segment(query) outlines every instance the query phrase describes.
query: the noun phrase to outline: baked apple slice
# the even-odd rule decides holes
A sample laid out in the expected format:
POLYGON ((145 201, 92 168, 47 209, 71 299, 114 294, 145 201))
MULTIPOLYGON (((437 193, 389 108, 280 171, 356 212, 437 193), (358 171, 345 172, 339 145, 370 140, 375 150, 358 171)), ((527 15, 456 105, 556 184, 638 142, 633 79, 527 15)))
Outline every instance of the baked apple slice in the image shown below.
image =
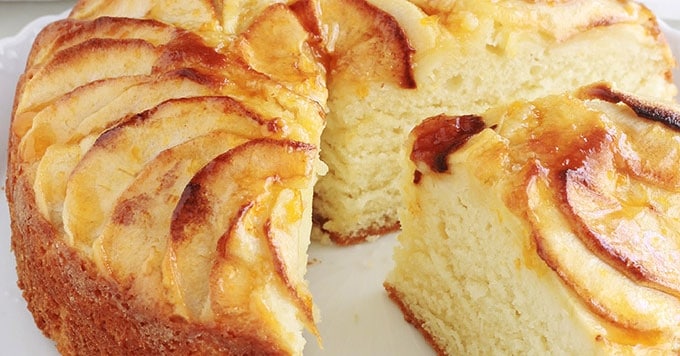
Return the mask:
POLYGON ((677 288, 678 274, 672 271, 680 261, 680 247, 676 236, 678 215, 669 208, 680 202, 674 193, 650 184, 629 170, 622 153, 631 157, 637 155, 623 126, 599 110, 591 110, 593 104, 566 96, 544 98, 524 107, 516 104, 512 109, 513 115, 525 115, 523 120, 512 123, 500 122, 501 134, 510 142, 514 162, 527 162, 516 179, 525 183, 512 188, 520 190, 509 196, 515 199, 524 196, 525 203, 514 202, 511 206, 528 208, 527 214, 533 230, 532 237, 539 255, 549 265, 595 314, 611 326, 607 338, 625 344, 629 338, 646 339, 655 342, 663 336, 661 331, 674 326, 680 318, 677 288))
POLYGON ((29 69, 26 73, 16 111, 19 114, 29 111, 39 110, 41 107, 78 87, 97 80, 128 75, 150 74, 154 64, 160 56, 160 51, 148 42, 138 39, 104 39, 94 38, 58 52, 54 55, 50 61, 33 70, 29 69), (75 72, 73 68, 80 68, 75 72))
POLYGON ((223 131, 215 131, 170 148, 163 151, 143 168, 116 200, 113 206, 111 216, 102 229, 102 234, 93 242, 93 257, 102 270, 108 271, 119 283, 128 284, 139 294, 150 296, 157 296, 158 292, 163 290, 160 266, 170 237, 170 223, 176 206, 184 189, 199 170, 219 155, 247 141, 244 137, 223 131))
POLYGON ((197 32, 208 34, 219 31, 217 14, 215 12, 216 7, 221 1, 204 0, 187 2, 166 0, 158 1, 140 0, 128 2, 101 0, 92 0, 88 1, 80 1, 73 9, 70 16, 79 19, 93 19, 103 16, 145 18, 150 18, 182 28, 197 32))
POLYGON ((111 215, 115 200, 129 185, 146 164, 164 150, 194 138, 215 131, 227 131, 236 135, 253 138, 266 134, 267 126, 266 122, 242 106, 239 102, 227 97, 200 97, 196 98, 173 99, 133 117, 99 136, 94 144, 86 153, 68 178, 64 203, 63 217, 65 230, 72 243, 80 247, 89 246, 95 238, 101 234, 103 225, 111 215))
MULTIPOLYGON (((675 327, 680 319, 680 315, 677 311, 680 305, 677 299, 654 289, 640 288, 636 281, 628 278, 592 251, 584 242, 583 237, 560 207, 562 203, 556 188, 545 175, 537 174, 527 181, 526 191, 528 198, 528 216, 532 222, 533 230, 533 238, 540 256, 561 278, 570 289, 574 291, 593 313, 607 322, 612 327, 607 331, 608 339, 625 344, 630 339, 653 341, 662 336, 662 330, 675 327)), ((602 210, 607 205, 601 205, 602 210)))
MULTIPOLYGON (((249 308, 271 301, 266 281, 277 280, 278 292, 289 296, 298 304, 301 296, 308 293, 297 292, 305 286, 299 283, 298 272, 287 270, 289 256, 281 256, 276 245, 282 242, 273 230, 280 227, 279 218, 292 225, 291 232, 310 233, 303 230, 303 203, 300 191, 308 188, 313 178, 313 163, 318 153, 313 146, 293 141, 283 140, 259 139, 244 144, 218 157, 197 174, 187 186, 172 219, 172 237, 164 264, 177 300, 183 300, 177 311, 181 316, 196 317, 216 313, 218 318, 247 317, 249 308), (209 280, 203 276, 211 275, 209 280)), ((304 319, 308 320, 312 316, 311 305, 305 305, 304 319)), ((298 242, 305 235, 292 235, 287 237, 298 242)))
POLYGON ((178 29, 154 20, 139 19, 116 17, 101 17, 90 21, 86 21, 69 18, 51 23, 40 32, 33 45, 27 61, 27 68, 40 64, 55 53, 62 50, 82 43, 93 38, 128 39, 141 39, 155 46, 165 44, 178 34, 178 29))
POLYGON ((404 88, 414 88, 416 85, 412 70, 412 60, 413 50, 404 31, 393 16, 364 0, 321 0, 320 5, 320 23, 321 35, 330 58, 329 66, 332 70, 330 77, 334 81, 345 83, 370 82, 378 82, 391 83, 404 88))
MULTIPOLYGON (((584 240, 595 252, 621 272, 636 282, 680 297, 680 273, 677 268, 680 263, 680 239, 678 234, 680 230, 679 215, 673 210, 680 202, 680 196, 648 185, 626 172, 622 172, 611 163, 600 161, 598 166, 590 165, 566 173, 564 198, 568 212, 572 214, 584 240)), ((614 160, 613 154, 608 159, 614 160)))
POLYGON ((70 143, 99 130, 103 130, 114 125, 129 116, 152 108, 162 102, 176 98, 219 94, 220 86, 223 79, 188 69, 165 73, 159 77, 149 76, 119 77, 96 82, 80 87, 37 113, 33 119, 32 127, 23 138, 20 146, 23 156, 30 161, 40 159, 48 147, 54 144, 70 143), (64 118, 56 121, 55 117, 64 118))
POLYGON ((296 15, 289 7, 282 4, 277 4, 269 7, 260 14, 240 36, 240 40, 236 42, 237 49, 248 64, 256 70, 269 76, 275 80, 285 84, 292 90, 302 95, 306 95, 320 103, 325 103, 327 94, 325 87, 325 70, 318 60, 318 55, 309 34, 301 24, 296 15))

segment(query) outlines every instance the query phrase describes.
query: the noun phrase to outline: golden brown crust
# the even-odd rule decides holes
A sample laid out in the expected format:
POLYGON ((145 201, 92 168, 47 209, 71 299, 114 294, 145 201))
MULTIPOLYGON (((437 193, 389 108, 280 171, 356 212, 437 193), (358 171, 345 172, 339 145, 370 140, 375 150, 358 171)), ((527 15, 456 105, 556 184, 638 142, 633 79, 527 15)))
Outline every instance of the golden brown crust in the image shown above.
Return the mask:
MULTIPOLYGON (((91 262, 82 258, 77 251, 65 244, 36 209, 32 187, 23 179, 15 174, 9 174, 7 186, 12 188, 7 192, 10 209, 12 240, 12 248, 17 258, 17 272, 19 279, 19 286, 38 327, 49 337, 55 340, 59 351, 64 354, 96 354, 119 355, 144 354, 215 354, 248 355, 261 354, 274 355, 286 353, 273 343, 253 336, 248 330, 241 330, 241 325, 216 325, 211 327, 201 324, 189 323, 180 318, 167 318, 158 312, 141 306, 134 296, 117 284, 102 276, 97 267, 91 262)), ((10 173, 20 171, 19 166, 12 161, 10 173)))
MULTIPOLYGON (((327 230, 323 228, 324 224, 328 219, 316 214, 313 218, 314 226, 325 235, 327 235, 331 242, 339 246, 348 246, 361 244, 386 234, 398 231, 400 229, 400 225, 399 221, 387 222, 380 224, 376 224, 368 228, 355 231, 350 234, 342 234, 338 232, 327 230)), ((389 219, 389 217, 385 217, 385 219, 389 219)))
POLYGON ((423 325, 425 321, 419 320, 404 301, 400 293, 393 286, 386 282, 383 285, 389 297, 400 309, 406 321, 415 327, 423 336, 425 340, 435 351, 439 356, 445 356, 446 352, 435 342, 433 337, 426 329, 423 325))

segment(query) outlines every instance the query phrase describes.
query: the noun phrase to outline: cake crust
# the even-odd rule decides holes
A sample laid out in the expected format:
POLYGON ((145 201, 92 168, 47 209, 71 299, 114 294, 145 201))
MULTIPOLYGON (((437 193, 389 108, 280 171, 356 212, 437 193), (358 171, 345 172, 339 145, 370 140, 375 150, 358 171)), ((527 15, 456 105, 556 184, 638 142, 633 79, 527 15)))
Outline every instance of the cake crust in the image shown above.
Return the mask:
POLYGON ((435 341, 433 336, 423 325, 424 321, 416 316, 414 312, 410 309, 408 305, 403 299, 398 290, 386 281, 383 285, 389 297, 398 307, 404 316, 404 320, 410 324, 418 330, 426 341, 438 355, 445 356, 446 354, 445 350, 435 341))
MULTIPOLYGON (((160 7, 140 15, 116 2, 81 1, 69 18, 49 26, 39 34, 16 90, 9 143, 6 192, 10 213, 13 251, 16 257, 18 284, 37 325, 63 355, 94 354, 129 355, 135 354, 278 355, 301 354, 306 342, 302 329, 318 337, 316 310, 305 279, 313 184, 321 167, 318 156, 320 134, 324 124, 325 70, 317 59, 311 35, 302 28, 295 13, 286 4, 262 1, 262 12, 237 15, 244 25, 234 37, 208 19, 189 24, 172 16, 177 7, 160 7), (266 52, 268 31, 285 31, 288 35, 276 53, 266 52), (287 61, 271 68, 265 59, 285 54, 287 61), (101 17, 103 11, 118 17, 101 17), (85 17, 84 8, 94 11, 85 17)), ((217 9, 208 7, 199 15, 214 16, 217 9)), ((186 5, 201 7, 207 3, 195 1, 186 5)))
POLYGON ((186 321, 181 318, 167 318, 167 314, 139 305, 135 295, 101 274, 97 267, 58 237, 50 223, 45 220, 37 210, 33 198, 33 189, 16 175, 8 176, 10 209, 12 238, 12 249, 16 256, 19 286, 38 327, 49 337, 55 340, 58 350, 65 355, 88 354, 125 355, 136 354, 211 354, 248 355, 262 354, 281 355, 288 354, 274 343, 267 343, 263 338, 253 337, 250 330, 244 330, 242 325, 224 325, 211 327, 186 321))

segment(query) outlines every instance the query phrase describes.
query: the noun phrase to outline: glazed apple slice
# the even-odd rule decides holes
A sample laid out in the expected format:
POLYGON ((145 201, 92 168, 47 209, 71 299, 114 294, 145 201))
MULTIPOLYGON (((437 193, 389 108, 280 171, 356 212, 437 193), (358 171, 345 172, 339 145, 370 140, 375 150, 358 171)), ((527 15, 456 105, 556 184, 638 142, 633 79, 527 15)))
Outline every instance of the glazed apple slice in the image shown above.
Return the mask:
POLYGON ((66 185, 70 175, 82 158, 89 146, 90 148, 96 139, 96 135, 92 135, 85 138, 77 145, 71 145, 59 144, 50 146, 47 150, 43 159, 38 162, 35 171, 35 178, 33 184, 33 188, 36 204, 42 215, 51 222, 54 227, 63 227, 62 215, 63 204, 66 193, 66 185))
POLYGON ((20 114, 25 112, 38 110, 43 106, 58 97, 69 92, 78 87, 97 80, 114 77, 147 74, 151 73, 154 64, 159 57, 160 53, 156 48, 146 41, 137 39, 92 39, 56 53, 49 62, 33 71, 29 70, 25 75, 25 81, 22 88, 16 112, 20 114))
POLYGON ((66 180, 83 156, 90 148, 98 136, 97 128, 102 130, 123 121, 131 115, 152 108, 165 100, 185 96, 210 94, 216 91, 222 80, 212 76, 205 76, 191 70, 180 70, 163 76, 157 80, 146 81, 146 78, 132 78, 133 85, 137 81, 142 83, 125 89, 118 87, 129 80, 113 79, 83 87, 47 108, 35 117, 35 122, 20 143, 21 153, 31 162, 38 162, 35 172, 34 190, 39 210, 56 226, 62 226, 61 214, 66 191, 66 180), (121 95, 106 101, 107 97, 102 95, 122 91, 121 95), (102 108, 97 107, 98 102, 107 102, 102 108))
MULTIPOLYGON (((618 166, 624 161, 617 154, 631 147, 619 126, 600 111, 592 110, 586 102, 568 96, 538 99, 529 104, 514 104, 508 112, 499 113, 503 118, 500 122, 491 124, 508 145, 509 159, 515 177, 508 180, 507 204, 518 214, 527 216, 531 224, 531 236, 539 255, 560 277, 568 288, 575 292, 587 307, 611 326, 607 338, 626 344, 628 335, 651 339, 662 337, 659 331, 677 324, 680 319, 680 303, 677 298, 662 291, 644 287, 638 283, 639 279, 630 279, 629 273, 609 250, 600 248, 590 229, 614 230, 618 226, 636 224, 635 219, 640 210, 633 206, 623 209, 622 202, 634 197, 645 199, 643 194, 633 194, 639 186, 630 185, 630 178, 618 166), (584 214, 589 220, 581 220, 577 214, 584 214)), ((673 249, 658 254, 673 253, 673 249)), ((610 237, 601 236, 605 243, 610 237)))
POLYGON ((141 76, 127 76, 96 81, 82 86, 63 96, 36 112, 30 112, 15 116, 12 126, 13 133, 22 138, 19 150, 26 161, 32 162, 41 158, 45 151, 51 144, 60 142, 65 143, 70 131, 84 118, 102 109, 130 88, 150 78, 147 75, 141 76))
POLYGON ((140 0, 132 2, 113 2, 105 0, 92 0, 88 1, 81 1, 77 3, 72 10, 70 17, 81 19, 93 19, 102 16, 124 17, 137 18, 144 18, 149 12, 154 2, 149 0, 140 0))
POLYGON ((200 0, 190 2, 165 0, 159 1, 140 0, 127 2, 113 2, 106 0, 91 0, 84 2, 79 2, 71 12, 71 17, 82 19, 92 19, 103 16, 142 18, 151 18, 196 32, 208 30, 213 31, 218 24, 215 8, 222 1, 200 0))
MULTIPOLYGON (((530 178, 526 187, 528 212, 533 228, 533 238, 540 256, 580 298, 591 311, 608 322, 611 327, 607 332, 610 340, 624 343, 628 342, 628 337, 634 336, 638 339, 653 339, 661 336, 660 330, 675 326, 680 318, 680 304, 676 298, 653 289, 641 288, 636 281, 630 279, 595 254, 584 244, 583 237, 560 208, 559 189, 551 185, 549 177, 538 173, 530 178)), ((600 211, 604 211, 610 206, 599 201, 590 204, 599 206, 600 211)))
MULTIPOLYGON (((212 84, 214 89, 220 86, 224 79, 215 80, 214 76, 223 65, 223 56, 217 54, 211 49, 207 49, 204 43, 199 38, 178 31, 170 41, 158 47, 158 53, 154 63, 146 63, 151 67, 150 72, 139 75, 105 76, 101 79, 89 78, 93 80, 75 88, 61 97, 55 102, 45 102, 40 107, 25 111, 17 110, 13 124, 15 133, 22 135, 33 125, 33 121, 49 121, 58 114, 64 114, 62 128, 55 128, 48 136, 71 132, 88 115, 109 104, 109 108, 113 107, 112 102, 128 87, 148 82, 178 79, 187 79, 204 85, 212 84), (194 50, 192 55, 182 55, 177 51, 186 50, 188 45, 194 50), (191 65, 195 63, 197 68, 205 68, 204 73, 212 73, 209 75, 201 73, 191 65), (209 64, 215 68, 206 68, 209 64)), ((172 96, 172 86, 154 96, 154 91, 143 87, 144 94, 132 92, 130 102, 114 103, 126 108, 134 108, 140 111, 118 109, 119 114, 113 119, 118 119, 130 113, 135 113, 154 106, 161 101, 178 95, 172 96), (150 105, 148 101, 158 100, 150 105)), ((63 51, 79 51, 81 45, 75 45, 63 51)), ((137 34, 141 36, 145 30, 151 32, 152 28, 137 29, 137 34)), ((106 48, 91 48, 89 50, 103 52, 106 56, 106 48)), ((192 95, 190 88, 179 88, 188 92, 182 96, 192 95)), ((98 115, 106 116, 108 112, 104 110, 98 115)), ((94 64, 105 66, 106 61, 94 64)), ((134 57, 125 60, 136 60, 134 57)), ((108 126, 100 126, 101 130, 108 126)), ((158 35, 164 39, 164 35, 158 35)))
POLYGON ((283 4, 276 4, 265 9, 250 25, 236 42, 238 50, 251 67, 286 85, 294 91, 304 96, 308 96, 320 103, 325 103, 327 95, 325 87, 325 69, 318 60, 318 56, 311 44, 310 34, 304 28, 293 11, 283 4))
MULTIPOLYGON (((172 240, 164 263, 178 299, 184 301, 185 309, 177 311, 190 317, 199 317, 207 311, 211 313, 209 299, 218 298, 222 315, 227 309, 234 313, 245 312, 248 307, 247 298, 256 298, 266 283, 259 283, 265 279, 278 278, 283 281, 289 279, 278 266, 285 265, 287 261, 279 257, 271 259, 270 240, 265 228, 278 192, 284 189, 298 190, 307 188, 311 185, 314 161, 318 153, 313 146, 293 141, 261 139, 249 142, 220 156, 199 172, 186 189, 173 217, 172 226, 172 240), (254 278, 226 273, 231 269, 252 273, 254 278), (213 290, 211 295, 211 285, 218 289, 221 283, 229 283, 229 290, 213 290), (243 223, 246 210, 255 212, 252 216, 243 223), (212 273, 213 268, 220 268, 220 272, 212 273), (252 263, 260 260, 262 264, 252 263)), ((290 209, 299 209, 300 205, 293 202, 290 209)), ((296 219, 290 223, 298 226, 302 223, 296 219)), ((301 236, 289 236, 296 241, 301 236)), ((298 194, 290 199, 299 199, 298 194)))
POLYGON ((361 82, 377 82, 390 83, 405 88, 414 88, 416 85, 412 69, 412 60, 413 50, 405 33, 396 19, 392 16, 364 0, 322 0, 320 8, 320 23, 321 35, 330 57, 331 80, 346 83, 353 83, 357 82, 356 78, 361 78, 361 82))
POLYGON ((294 189, 285 189, 279 192, 269 218, 265 224, 265 230, 270 251, 274 257, 276 271, 300 308, 303 312, 301 319, 306 320, 308 328, 319 337, 314 321, 313 302, 305 277, 308 259, 307 250, 309 245, 310 215, 305 209, 311 209, 311 196, 304 190, 312 190, 311 186, 305 187, 301 186, 294 189))
POLYGON ((111 218, 104 225, 102 234, 93 242, 93 254, 101 269, 108 272, 121 283, 130 283, 137 292, 144 295, 157 295, 163 288, 160 266, 169 238, 170 225, 173 212, 185 187, 198 171, 217 156, 247 141, 243 137, 222 131, 216 131, 196 138, 163 151, 143 168, 134 180, 117 199, 112 210, 111 218))
MULTIPOLYGON (((294 330, 282 330, 278 324, 291 325, 287 318, 300 319, 314 335, 319 336, 314 322, 313 301, 303 276, 307 263, 306 249, 309 243, 307 230, 303 229, 303 201, 300 195, 300 187, 289 189, 277 187, 270 187, 251 204, 244 205, 233 219, 228 231, 217 241, 217 259, 210 272, 209 302, 211 310, 217 320, 232 320, 236 318, 251 318, 247 315, 266 315, 274 305, 280 312, 281 323, 274 323, 270 320, 263 320, 285 338, 293 338, 294 330), (222 286, 231 286, 227 290, 222 286)), ((254 321, 256 326, 261 321, 254 321)))
MULTIPOLYGON (((588 245, 605 260, 637 283, 675 295, 680 297, 680 272, 677 267, 680 263, 680 215, 676 208, 680 202, 680 194, 656 187, 621 169, 613 164, 617 159, 612 153, 605 159, 565 173, 564 206, 568 214, 572 214, 584 241, 588 245)), ((618 141, 623 147, 628 146, 624 136, 618 141)))
POLYGON ((136 19, 124 17, 101 17, 90 21, 85 21, 69 18, 51 23, 40 32, 35 41, 28 58, 27 63, 28 68, 41 63, 47 58, 58 51, 77 45, 93 38, 126 39, 141 39, 155 46, 168 43, 179 31, 175 28, 154 20, 136 19))
POLYGON ((607 114, 608 119, 612 120, 626 137, 629 146, 621 148, 620 154, 631 173, 641 179, 655 185, 674 191, 680 190, 680 177, 677 173, 680 169, 680 143, 677 139, 677 132, 680 128, 680 118, 675 108, 652 102, 614 90, 604 83, 587 87, 579 93, 582 98, 595 99, 587 101, 588 106, 607 114))
POLYGON ((144 166, 162 151, 196 137, 221 130, 245 137, 258 137, 267 133, 268 126, 264 120, 249 111, 236 101, 227 97, 201 97, 169 100, 153 109, 133 117, 122 124, 105 132, 86 153, 68 178, 63 213, 64 228, 71 242, 80 247, 87 246, 101 233, 103 225, 111 216, 113 205, 117 198, 128 186, 144 166))
POLYGON ((103 130, 114 125, 129 116, 149 109, 167 100, 184 97, 194 97, 206 95, 217 95, 223 79, 187 69, 167 73, 159 77, 147 76, 123 77, 94 82, 79 88, 38 112, 33 119, 32 127, 23 138, 20 147, 22 154, 30 161, 40 159, 49 145, 69 143, 95 132, 103 130))

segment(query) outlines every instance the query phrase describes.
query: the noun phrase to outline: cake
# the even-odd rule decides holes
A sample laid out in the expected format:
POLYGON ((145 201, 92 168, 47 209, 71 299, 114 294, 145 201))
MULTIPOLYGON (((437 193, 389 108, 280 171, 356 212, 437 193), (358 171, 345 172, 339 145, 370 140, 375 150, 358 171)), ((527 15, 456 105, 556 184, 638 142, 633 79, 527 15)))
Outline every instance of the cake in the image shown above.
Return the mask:
POLYGON ((440 354, 531 354, 616 355, 677 354, 680 350, 680 247, 677 235, 680 182, 678 178, 680 111, 678 107, 615 90, 605 83, 597 83, 568 93, 502 105, 479 115, 435 116, 424 121, 410 133, 401 181, 405 203, 400 214, 403 228, 394 254, 395 266, 384 283, 389 295, 401 308, 407 320, 418 328, 440 354))
POLYGON ((11 215, 12 245, 17 261, 18 282, 38 327, 55 342, 60 353, 73 355, 216 354, 301 354, 305 344, 302 328, 317 336, 317 313, 304 278, 311 227, 313 184, 326 167, 318 159, 326 100, 325 69, 317 59, 316 41, 300 22, 308 8, 263 1, 252 12, 213 8, 212 2, 116 1, 79 1, 68 18, 47 26, 36 40, 17 88, 11 131, 7 192, 11 215))
POLYGON ((64 354, 136 354, 157 353, 300 354, 304 348, 303 328, 318 337, 318 317, 304 277, 310 239, 341 244, 357 244, 397 229, 399 152, 408 133, 422 118, 442 113, 477 113, 502 102, 534 97, 604 79, 620 88, 668 101, 677 93, 670 74, 674 62, 652 12, 634 2, 612 0, 557 2, 496 1, 314 0, 278 1, 79 0, 67 19, 48 25, 35 41, 16 92, 9 144, 7 195, 19 283, 37 324, 64 354))
POLYGON ((329 166, 329 171, 316 185, 314 206, 315 234, 340 244, 350 244, 374 239, 386 232, 398 229, 399 186, 398 182, 400 150, 409 131, 424 118, 444 113, 455 115, 480 113, 494 105, 559 93, 598 81, 609 81, 619 89, 665 100, 671 100, 676 92, 671 80, 671 70, 675 64, 653 14, 643 6, 633 1, 606 0, 590 1, 459 0, 455 1, 423 0, 407 2, 396 0, 327 0, 321 2, 322 37, 330 58, 327 126, 322 135, 321 159, 329 166), (376 59, 393 63, 389 72, 372 70, 365 66, 376 59))

